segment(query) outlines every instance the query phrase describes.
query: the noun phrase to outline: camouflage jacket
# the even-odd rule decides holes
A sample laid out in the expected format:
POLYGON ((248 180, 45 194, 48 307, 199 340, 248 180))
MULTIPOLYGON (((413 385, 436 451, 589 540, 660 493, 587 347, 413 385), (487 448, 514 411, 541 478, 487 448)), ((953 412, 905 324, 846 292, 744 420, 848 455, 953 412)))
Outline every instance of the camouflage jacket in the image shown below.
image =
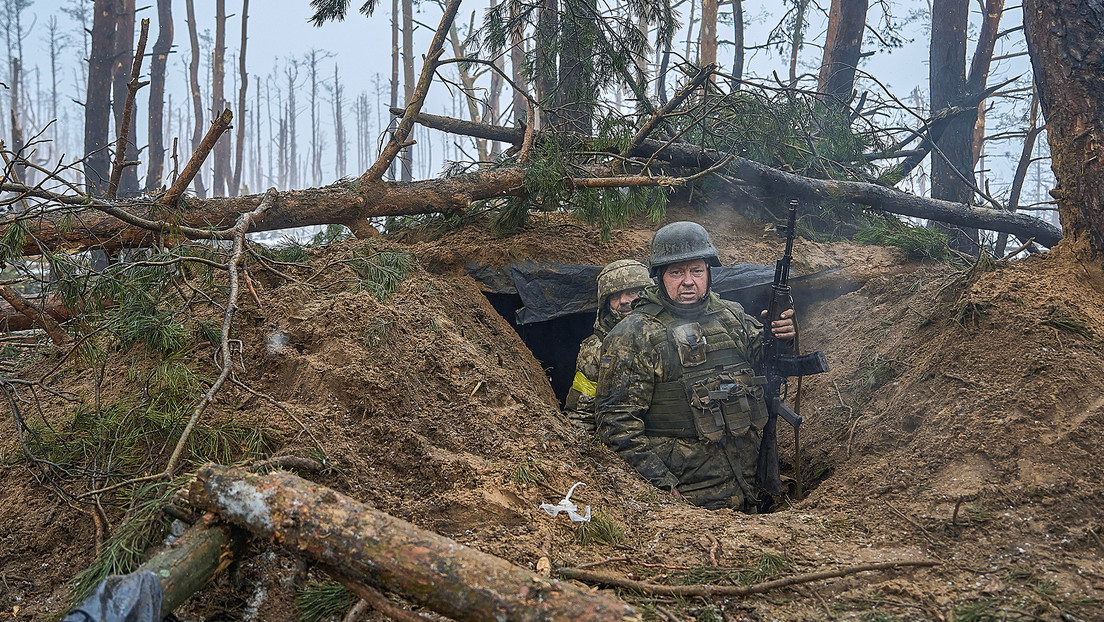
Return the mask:
MULTIPOLYGON (((653 484, 664 489, 675 488, 692 503, 710 508, 727 507, 751 509, 758 499, 754 479, 761 429, 766 420, 757 420, 740 438, 726 438, 720 443, 700 439, 692 430, 676 437, 650 433, 644 421, 652 405, 656 384, 680 380, 683 372, 677 349, 669 334, 668 325, 697 321, 707 332, 724 331, 732 352, 728 353, 742 371, 752 370, 762 352, 762 326, 736 303, 724 301, 713 292, 693 306, 676 305, 660 296, 656 287, 646 289, 637 311, 616 326, 603 341, 596 398, 596 416, 599 433, 610 447, 653 484)), ((759 392, 759 412, 765 413, 759 392)))
POLYGON ((577 357, 576 370, 572 385, 565 401, 565 412, 576 428, 589 433, 594 433, 596 429, 594 416, 595 396, 599 367, 599 358, 604 337, 622 318, 618 315, 607 311, 606 313, 600 313, 594 325, 594 333, 586 338, 582 343, 577 357))

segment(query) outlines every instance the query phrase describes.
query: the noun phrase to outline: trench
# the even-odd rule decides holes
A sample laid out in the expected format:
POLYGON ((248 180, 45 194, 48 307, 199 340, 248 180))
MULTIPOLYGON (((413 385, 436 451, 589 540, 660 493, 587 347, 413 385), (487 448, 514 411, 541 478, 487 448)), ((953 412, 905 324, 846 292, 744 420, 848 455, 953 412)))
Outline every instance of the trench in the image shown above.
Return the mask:
MULTIPOLYGON (((482 284, 483 293, 495 309, 513 328, 545 371, 545 375, 562 407, 574 376, 576 360, 581 342, 592 333, 597 308, 596 279, 601 267, 538 263, 511 264, 506 270, 484 266, 468 265, 468 273, 482 284)), ((740 303, 745 309, 755 313, 768 306, 774 270, 771 266, 744 264, 714 270, 713 286, 722 298, 740 303)), ((792 278, 790 282, 798 316, 806 313, 811 305, 856 290, 859 284, 842 284, 839 278, 824 278, 827 273, 792 278)), ((791 498, 804 498, 822 482, 829 478, 834 470, 831 465, 802 463, 801 493, 790 494, 791 498)), ((793 433, 780 421, 779 442, 788 448, 782 454, 780 468, 794 490, 797 478, 793 462, 786 459, 793 456, 793 433)), ((791 392, 798 384, 791 378, 791 392)))

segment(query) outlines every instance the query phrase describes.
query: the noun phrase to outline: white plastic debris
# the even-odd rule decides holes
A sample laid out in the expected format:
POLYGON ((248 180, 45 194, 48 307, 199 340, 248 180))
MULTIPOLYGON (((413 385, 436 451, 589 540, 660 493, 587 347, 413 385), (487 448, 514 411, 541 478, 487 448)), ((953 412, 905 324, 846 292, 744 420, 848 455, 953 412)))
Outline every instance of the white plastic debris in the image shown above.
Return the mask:
POLYGON ((591 519, 591 506, 586 506, 584 514, 579 514, 577 505, 569 499, 577 487, 587 485, 582 482, 576 482, 569 490, 566 496, 555 505, 544 503, 540 504, 539 508, 545 511, 551 516, 555 517, 561 512, 566 512, 571 520, 577 522, 589 522, 591 519))

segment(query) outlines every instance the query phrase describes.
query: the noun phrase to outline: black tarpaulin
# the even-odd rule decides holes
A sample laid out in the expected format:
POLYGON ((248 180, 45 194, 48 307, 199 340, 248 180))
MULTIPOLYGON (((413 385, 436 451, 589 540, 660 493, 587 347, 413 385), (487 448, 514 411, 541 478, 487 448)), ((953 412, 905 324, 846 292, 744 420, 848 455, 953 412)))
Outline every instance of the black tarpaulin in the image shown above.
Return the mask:
POLYGON ((125 575, 112 575, 99 584, 95 590, 81 603, 67 614, 60 622, 156 622, 161 620, 162 596, 162 587, 157 576, 148 570, 125 575))
MULTIPOLYGON (((522 325, 546 321, 576 313, 594 313, 597 308, 597 278, 602 266, 524 262, 509 265, 509 277, 523 306, 517 310, 517 324, 522 325)), ((774 271, 772 267, 754 264, 740 264, 712 269, 712 289, 725 298, 738 301, 752 309, 754 301, 764 297, 765 290, 773 281, 774 271)), ((490 270, 484 267, 477 272, 469 268, 469 274, 496 293, 506 293, 501 272, 490 270)))

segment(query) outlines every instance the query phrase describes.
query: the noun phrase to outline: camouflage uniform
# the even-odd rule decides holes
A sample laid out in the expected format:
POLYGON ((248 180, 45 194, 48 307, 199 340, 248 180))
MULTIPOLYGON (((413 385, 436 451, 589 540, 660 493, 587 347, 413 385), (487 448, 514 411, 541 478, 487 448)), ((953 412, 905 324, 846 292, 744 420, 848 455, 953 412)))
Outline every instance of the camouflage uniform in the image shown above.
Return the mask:
POLYGON ((646 289, 631 315, 612 329, 603 342, 598 383, 596 411, 599 432, 609 446, 655 486, 669 490, 675 487, 689 502, 711 509, 728 507, 754 512, 759 500, 755 477, 760 443, 768 415, 763 397, 763 378, 754 375, 755 365, 762 353, 762 326, 736 303, 724 301, 712 291, 695 304, 675 304, 660 292, 661 285, 646 289))
POLYGON ((595 433, 594 409, 596 385, 599 368, 599 357, 602 346, 602 341, 609 332, 625 316, 609 307, 609 296, 626 290, 642 288, 653 284, 647 269, 642 263, 631 260, 618 260, 606 266, 598 276, 598 307, 593 333, 582 342, 577 358, 576 371, 571 388, 565 401, 565 413, 577 428, 589 433, 595 433))

